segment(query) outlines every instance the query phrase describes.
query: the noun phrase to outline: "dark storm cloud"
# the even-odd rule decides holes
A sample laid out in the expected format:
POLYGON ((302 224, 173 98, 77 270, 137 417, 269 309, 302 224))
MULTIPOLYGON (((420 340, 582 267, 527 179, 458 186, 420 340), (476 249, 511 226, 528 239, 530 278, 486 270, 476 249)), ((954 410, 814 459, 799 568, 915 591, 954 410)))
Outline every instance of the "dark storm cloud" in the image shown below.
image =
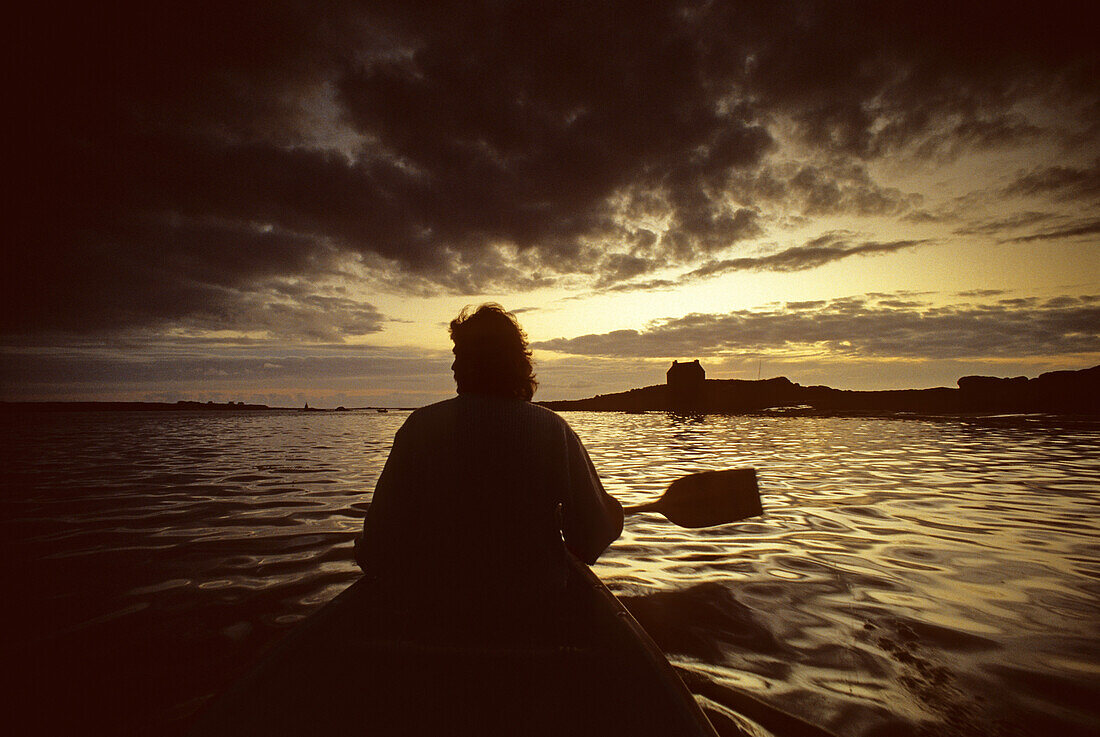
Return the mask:
POLYGON ((930 134, 919 144, 919 153, 923 156, 949 160, 969 150, 980 150, 1021 144, 1036 141, 1042 138, 1045 132, 1043 128, 1032 124, 1018 114, 999 114, 993 113, 981 118, 968 119, 930 134))
POLYGON ((333 249, 297 234, 281 232, 254 224, 188 221, 176 215, 123 223, 62 253, 37 254, 39 260, 18 253, 11 277, 19 279, 19 300, 0 319, 0 333, 33 335, 38 327, 47 332, 83 333, 158 326, 186 332, 200 330, 265 331, 272 337, 324 340, 379 331, 384 318, 371 304, 348 297, 341 287, 324 287, 322 280, 341 274, 341 263, 333 249))
POLYGON ((696 314, 656 322, 643 330, 624 330, 544 341, 532 345, 540 350, 583 355, 630 357, 660 357, 711 356, 721 353, 751 353, 785 349, 820 350, 837 357, 938 359, 1042 356, 1100 352, 1100 308, 1092 296, 1041 302, 1035 299, 1007 300, 985 305, 964 304, 936 307, 907 300, 848 298, 821 303, 797 303, 768 311, 737 311, 725 314, 696 314))
MULTIPOLYGON (((256 3, 146 3, 18 12, 15 56, 23 66, 12 83, 16 155, 10 175, 17 186, 8 238, 3 332, 10 333, 203 323, 203 314, 252 314, 279 279, 318 283, 354 264, 402 289, 472 293, 500 286, 531 288, 570 275, 624 279, 662 267, 723 261, 729 247, 763 233, 771 223, 761 206, 791 203, 804 215, 903 215, 917 203, 910 195, 875 184, 859 161, 908 149, 925 156, 1036 139, 1045 133, 1019 117, 1017 103, 1035 95, 1095 114, 1097 61, 1094 39, 1071 5, 980 4, 883 2, 599 3, 285 2, 256 3), (797 144, 815 152, 815 162, 781 175, 766 168, 790 122, 797 144)), ((1074 191, 1074 172, 1051 169, 1018 181, 1020 191, 1074 191)))
MULTIPOLYGON (((152 213, 143 217, 126 217, 107 224, 97 233, 82 233, 66 249, 31 238, 21 246, 36 250, 14 254, 8 276, 17 282, 18 299, 0 318, 2 332, 18 332, 20 328, 46 328, 71 332, 159 324, 169 320, 224 319, 228 330, 242 327, 242 317, 267 300, 273 303, 302 300, 301 309, 310 310, 309 296, 324 296, 293 275, 310 274, 313 279, 338 276, 340 268, 335 252, 305 236, 253 223, 190 220, 175 214, 152 213)), ((54 229, 43 221, 39 236, 54 229)))
POLYGON ((788 112, 807 141, 819 147, 869 157, 912 145, 923 146, 926 153, 965 137, 983 146, 1036 135, 1036 129, 1018 119, 1012 105, 1021 96, 1044 90, 1094 103, 1098 54, 1082 21, 1084 3, 1025 3, 872 2, 758 3, 738 4, 739 47, 750 52, 747 85, 769 109, 788 112), (752 38, 765 28, 762 38, 752 38))
POLYGON ((806 164, 783 171, 771 166, 764 166, 756 170, 740 172, 731 176, 729 193, 735 198, 745 202, 766 203, 803 216, 853 215, 864 216, 893 216, 900 215, 919 205, 922 199, 920 195, 903 192, 895 188, 882 186, 874 181, 864 166, 858 163, 834 163, 828 167, 806 164))
POLYGON ((605 258, 601 273, 601 277, 596 287, 605 287, 614 286, 648 273, 666 264, 662 262, 627 254, 610 254, 605 258))

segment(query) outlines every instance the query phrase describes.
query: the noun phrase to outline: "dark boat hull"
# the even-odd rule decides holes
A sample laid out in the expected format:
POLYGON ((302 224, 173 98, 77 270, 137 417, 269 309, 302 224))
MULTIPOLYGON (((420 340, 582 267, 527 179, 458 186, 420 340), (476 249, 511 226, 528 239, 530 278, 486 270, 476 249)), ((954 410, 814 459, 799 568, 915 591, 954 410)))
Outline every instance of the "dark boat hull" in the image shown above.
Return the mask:
POLYGON ((447 735, 605 735, 713 737, 716 733, 665 657, 606 587, 582 563, 572 561, 572 578, 564 609, 550 619, 519 616, 456 633, 441 612, 390 610, 367 581, 357 582, 285 638, 250 673, 214 703, 193 728, 192 735, 447 735))

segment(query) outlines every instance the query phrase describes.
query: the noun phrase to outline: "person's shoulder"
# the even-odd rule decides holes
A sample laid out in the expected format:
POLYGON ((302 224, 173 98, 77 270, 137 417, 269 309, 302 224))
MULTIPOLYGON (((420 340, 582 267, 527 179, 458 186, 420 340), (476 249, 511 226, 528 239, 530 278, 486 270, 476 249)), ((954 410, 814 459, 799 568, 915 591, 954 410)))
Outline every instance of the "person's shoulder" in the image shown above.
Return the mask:
POLYGON ((575 434, 568 422, 562 416, 550 409, 533 402, 525 402, 531 415, 538 421, 543 424, 552 425, 560 428, 570 434, 575 434))
POLYGON ((532 414, 550 421, 567 425, 567 421, 557 413, 535 402, 531 401, 524 403, 532 414))
POLYGON ((454 413, 457 396, 452 398, 423 406, 412 411, 405 420, 403 427, 414 427, 424 424, 430 424, 454 413))
POLYGON ((456 396, 417 408, 410 413, 409 418, 429 416, 449 411, 457 402, 460 397, 456 396))

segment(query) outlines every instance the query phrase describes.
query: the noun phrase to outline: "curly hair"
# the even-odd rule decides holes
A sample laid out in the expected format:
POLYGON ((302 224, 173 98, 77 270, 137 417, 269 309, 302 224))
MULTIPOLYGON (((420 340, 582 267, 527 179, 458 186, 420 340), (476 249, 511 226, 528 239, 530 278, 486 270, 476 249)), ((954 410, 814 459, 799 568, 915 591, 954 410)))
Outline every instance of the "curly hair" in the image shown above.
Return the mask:
POLYGON ((497 303, 485 303, 471 313, 468 306, 450 323, 449 332, 454 345, 455 360, 454 369, 458 393, 485 394, 531 400, 537 387, 527 336, 513 314, 497 303))

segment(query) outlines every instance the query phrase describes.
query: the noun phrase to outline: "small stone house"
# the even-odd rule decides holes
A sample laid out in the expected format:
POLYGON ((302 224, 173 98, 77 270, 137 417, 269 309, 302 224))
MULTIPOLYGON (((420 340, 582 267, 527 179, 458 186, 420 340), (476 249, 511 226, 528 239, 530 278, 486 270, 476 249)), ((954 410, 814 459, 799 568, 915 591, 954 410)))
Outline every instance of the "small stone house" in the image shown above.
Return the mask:
POLYGON ((690 411, 700 409, 704 398, 705 372, 697 359, 690 362, 674 361, 666 374, 669 408, 674 411, 690 411))
POLYGON ((686 362, 674 361, 666 373, 666 383, 670 386, 697 386, 702 384, 705 380, 705 371, 700 364, 699 360, 697 359, 690 362, 686 362))

